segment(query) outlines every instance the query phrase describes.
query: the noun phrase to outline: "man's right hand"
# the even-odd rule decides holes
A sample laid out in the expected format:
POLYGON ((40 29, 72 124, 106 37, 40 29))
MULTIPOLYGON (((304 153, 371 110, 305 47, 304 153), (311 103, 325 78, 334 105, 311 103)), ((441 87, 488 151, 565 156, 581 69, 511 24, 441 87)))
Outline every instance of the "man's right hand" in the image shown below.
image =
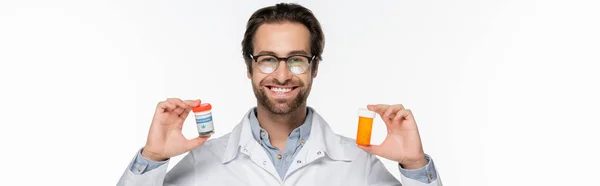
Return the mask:
POLYGON ((185 153, 204 144, 209 137, 210 136, 199 137, 189 140, 184 137, 182 131, 182 127, 185 120, 191 111, 193 107, 200 105, 200 100, 183 100, 176 98, 170 98, 165 101, 159 102, 156 109, 149 132, 146 144, 142 152, 142 156, 153 161, 164 161, 172 157, 185 153))

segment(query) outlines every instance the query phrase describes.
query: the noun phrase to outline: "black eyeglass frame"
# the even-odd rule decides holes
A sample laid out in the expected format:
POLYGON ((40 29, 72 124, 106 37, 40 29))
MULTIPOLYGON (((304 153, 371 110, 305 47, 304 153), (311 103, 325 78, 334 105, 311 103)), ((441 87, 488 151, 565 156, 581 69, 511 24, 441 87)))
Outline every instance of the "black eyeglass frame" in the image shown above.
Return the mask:
MULTIPOLYGON (((250 58, 253 59, 254 62, 258 63, 258 58, 264 56, 269 56, 274 58, 277 59, 278 63, 277 64, 277 69, 279 66, 279 62, 283 61, 281 60, 285 61, 286 64, 289 68, 289 62, 288 60, 293 57, 302 57, 307 58, 309 66, 316 57, 316 55, 311 56, 303 55, 291 55, 287 57, 282 58, 274 55, 268 54, 257 55, 255 56, 251 54, 249 54, 250 58)), ((304 71, 303 73, 305 73, 304 71)))
POLYGON ((265 56, 270 56, 276 58, 279 62, 283 60, 287 62, 289 59, 290 58, 299 56, 307 58, 309 65, 316 57, 316 55, 311 56, 301 55, 291 55, 287 57, 283 58, 278 57, 270 54, 265 54, 259 55, 253 56, 255 55, 250 54, 250 56, 253 60, 255 62, 259 62, 256 60, 260 57, 265 56))

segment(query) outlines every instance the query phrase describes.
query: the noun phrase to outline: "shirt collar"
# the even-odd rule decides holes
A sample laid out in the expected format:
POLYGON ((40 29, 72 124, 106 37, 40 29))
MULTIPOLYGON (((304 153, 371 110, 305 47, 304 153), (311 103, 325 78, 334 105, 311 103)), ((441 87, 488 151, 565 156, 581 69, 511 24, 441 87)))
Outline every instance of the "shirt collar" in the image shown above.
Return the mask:
MULTIPOLYGON (((311 108, 307 108, 307 114, 303 124, 298 127, 294 129, 288 138, 292 138, 292 136, 296 137, 297 139, 301 139, 308 140, 311 131, 312 123, 313 112, 311 108), (294 134, 298 131, 299 135, 294 134)), ((250 123, 250 127, 254 138, 258 143, 262 138, 261 131, 265 131, 266 132, 260 125, 256 114, 257 107, 253 107, 255 108, 251 109, 250 114, 248 114, 248 118, 250 123)))
MULTIPOLYGON (((307 145, 302 148, 314 148, 314 150, 323 150, 327 156, 334 160, 347 161, 351 160, 350 152, 343 147, 352 142, 347 140, 343 140, 342 137, 334 133, 322 117, 311 107, 307 107, 311 112, 310 127, 311 139, 306 142, 307 145)), ((233 160, 238 154, 242 150, 250 152, 255 151, 260 147, 260 145, 253 136, 250 121, 251 115, 253 115, 253 108, 248 111, 241 121, 233 130, 233 131, 225 136, 228 140, 226 149, 221 163, 227 163, 233 160)))

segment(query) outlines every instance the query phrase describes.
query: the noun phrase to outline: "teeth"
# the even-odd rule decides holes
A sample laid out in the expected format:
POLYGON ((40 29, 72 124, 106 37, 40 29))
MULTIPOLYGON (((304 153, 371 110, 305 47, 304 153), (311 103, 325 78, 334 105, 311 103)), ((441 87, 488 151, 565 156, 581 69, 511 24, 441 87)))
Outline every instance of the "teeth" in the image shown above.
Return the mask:
POLYGON ((278 93, 286 93, 291 91, 293 89, 289 88, 282 88, 272 87, 271 90, 278 93))

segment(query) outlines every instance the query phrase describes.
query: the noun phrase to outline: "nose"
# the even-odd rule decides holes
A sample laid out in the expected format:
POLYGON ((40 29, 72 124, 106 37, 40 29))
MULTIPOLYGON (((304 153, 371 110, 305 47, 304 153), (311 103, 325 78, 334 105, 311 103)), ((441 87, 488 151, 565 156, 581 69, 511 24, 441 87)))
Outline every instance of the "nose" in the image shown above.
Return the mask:
POLYGON ((293 78, 293 74, 289 69, 287 65, 286 61, 282 60, 280 62, 279 60, 279 65, 277 69, 271 74, 277 81, 283 83, 293 78))

